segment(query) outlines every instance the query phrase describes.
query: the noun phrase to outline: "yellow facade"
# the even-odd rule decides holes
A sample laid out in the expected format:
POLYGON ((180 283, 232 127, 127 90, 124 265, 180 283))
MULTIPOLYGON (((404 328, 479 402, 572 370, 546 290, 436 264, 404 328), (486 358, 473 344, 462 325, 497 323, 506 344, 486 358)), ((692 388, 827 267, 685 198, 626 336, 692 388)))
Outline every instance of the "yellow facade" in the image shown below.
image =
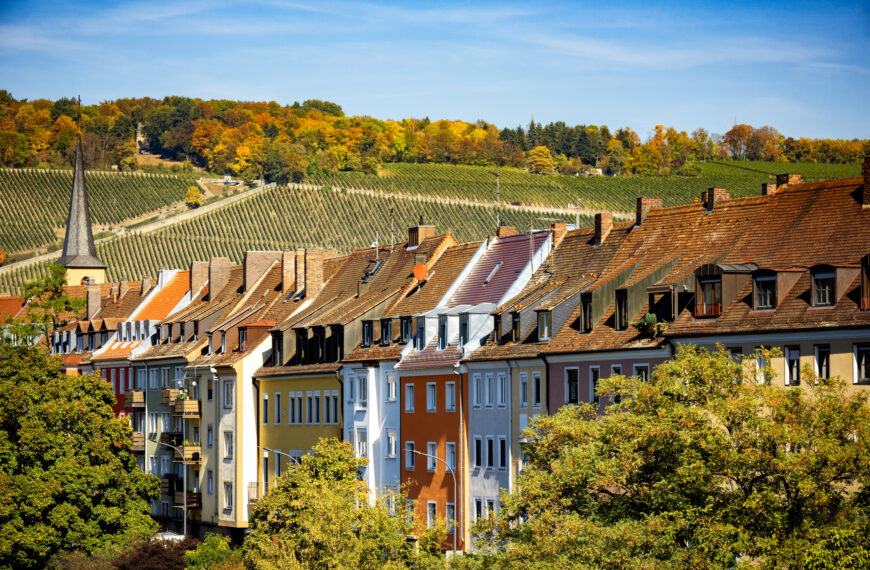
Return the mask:
POLYGON ((87 279, 94 282, 91 284, 102 284, 106 283, 106 270, 103 268, 67 268, 66 277, 66 285, 71 286, 75 286, 87 284, 84 280, 87 279))
POLYGON ((510 465, 511 477, 510 485, 513 490, 517 476, 522 468, 522 447, 520 441, 522 433, 527 425, 531 423, 536 416, 548 414, 546 395, 547 391, 547 375, 546 366, 543 361, 536 359, 527 361, 519 360, 511 369, 511 393, 515 395, 511 400, 512 413, 511 430, 511 455, 514 459, 514 465, 510 465), (536 383, 537 381, 538 399, 535 398, 536 383))

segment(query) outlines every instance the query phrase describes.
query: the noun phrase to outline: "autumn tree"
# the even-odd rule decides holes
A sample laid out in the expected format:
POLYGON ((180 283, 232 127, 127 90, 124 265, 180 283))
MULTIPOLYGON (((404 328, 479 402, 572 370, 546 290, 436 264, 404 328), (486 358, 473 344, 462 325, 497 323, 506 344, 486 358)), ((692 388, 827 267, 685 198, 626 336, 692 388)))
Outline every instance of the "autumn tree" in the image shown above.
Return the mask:
POLYGON ((538 146, 529 151, 527 161, 527 165, 530 172, 541 174, 549 174, 553 172, 555 167, 553 158, 549 149, 544 146, 538 146))
POLYGON ((188 187, 185 199, 186 204, 191 208, 196 208, 201 205, 202 195, 200 188, 196 185, 192 185, 188 187))
POLYGON ((140 470, 130 447, 131 429, 125 421, 115 418, 112 407, 116 399, 111 387, 97 375, 66 376, 58 359, 31 348, 0 346, 0 471, 0 567, 25 568, 42 568, 53 555, 63 550, 77 550, 85 553, 122 548, 133 541, 149 538, 157 527, 150 515, 150 500, 159 497, 159 484, 156 478, 140 470))
POLYGON ((524 450, 530 461, 519 476, 516 492, 502 497, 502 510, 494 521, 480 524, 475 531, 494 533, 477 561, 486 566, 513 567, 533 565, 620 567, 729 568, 745 560, 761 567, 824 567, 824 559, 867 560, 870 544, 867 531, 870 518, 870 411, 866 394, 847 391, 842 379, 820 380, 807 368, 804 387, 790 389, 771 379, 771 370, 756 370, 755 361, 735 362, 723 349, 714 354, 691 346, 680 348, 674 359, 659 366, 648 383, 637 378, 613 377, 600 381, 599 395, 617 394, 622 398, 601 417, 591 405, 566 406, 553 415, 540 418, 526 434, 529 441, 524 450), (823 544, 838 549, 832 557, 823 544))

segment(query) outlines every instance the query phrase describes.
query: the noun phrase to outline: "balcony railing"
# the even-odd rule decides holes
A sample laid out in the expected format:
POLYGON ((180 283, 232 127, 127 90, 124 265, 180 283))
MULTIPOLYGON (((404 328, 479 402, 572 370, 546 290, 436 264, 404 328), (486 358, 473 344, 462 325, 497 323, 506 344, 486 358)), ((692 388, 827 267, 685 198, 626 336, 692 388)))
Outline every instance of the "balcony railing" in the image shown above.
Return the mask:
POLYGON ((134 452, 145 452, 145 434, 140 432, 134 432, 132 435, 132 443, 131 447, 134 452))
POLYGON ((183 441, 182 434, 178 432, 165 431, 160 433, 159 439, 160 443, 171 445, 178 447, 182 445, 183 441))
POLYGON ((145 407, 145 395, 144 391, 138 390, 133 390, 125 392, 125 405, 128 407, 145 407))
MULTIPOLYGON (((201 508, 201 493, 197 492, 187 492, 187 509, 196 509, 201 508)), ((176 491, 174 495, 174 504, 175 508, 183 508, 185 505, 185 493, 182 491, 176 491)))
POLYGON ((201 445, 197 444, 188 444, 174 450, 174 460, 177 463, 192 464, 197 464, 201 462, 201 445))
POLYGON ((173 475, 160 477, 160 489, 161 495, 173 496, 177 491, 181 489, 181 479, 173 475))
POLYGON ((180 400, 176 399, 174 406, 174 415, 184 417, 182 418, 196 419, 200 417, 200 404, 199 400, 189 399, 182 399, 180 400))
POLYGON ((720 316, 722 311, 722 306, 720 302, 716 304, 706 305, 695 305, 694 316, 697 318, 716 317, 720 316))
POLYGON ((180 391, 179 389, 169 388, 164 388, 161 392, 161 404, 165 406, 174 406, 177 396, 180 391))

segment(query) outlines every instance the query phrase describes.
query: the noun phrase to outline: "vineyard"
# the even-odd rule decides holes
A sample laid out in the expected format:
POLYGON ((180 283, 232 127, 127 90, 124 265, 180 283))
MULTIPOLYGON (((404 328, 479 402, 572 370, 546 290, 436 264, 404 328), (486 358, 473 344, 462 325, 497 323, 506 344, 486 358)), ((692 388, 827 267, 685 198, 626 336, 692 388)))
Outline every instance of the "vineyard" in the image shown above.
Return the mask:
POLYGON ((628 176, 622 177, 600 176, 583 177, 535 175, 515 168, 396 163, 384 165, 380 175, 367 175, 353 171, 316 177, 312 182, 334 188, 351 187, 414 195, 437 196, 492 203, 496 200, 496 173, 499 177, 501 200, 506 203, 519 202, 524 205, 565 208, 581 200, 581 206, 589 210, 634 212, 637 196, 661 197, 667 206, 689 203, 709 187, 720 186, 727 188, 732 196, 758 195, 761 183, 770 181, 776 173, 790 172, 802 174, 806 180, 860 176, 860 165, 835 165, 824 164, 714 161, 700 164, 701 172, 698 177, 650 177, 628 176))
MULTIPOLYGON (((58 231, 61 239, 67 218, 72 180, 72 171, 24 169, 0 169, 0 202, 3 206, 0 222, 0 248, 7 252, 23 251, 58 241, 58 231)), ((172 175, 119 173, 111 172, 87 171, 86 179, 91 217, 95 226, 115 224, 160 208, 183 199, 191 182, 172 175)))
MULTIPOLYGON (((117 237, 97 245, 97 254, 108 266, 109 280, 135 279, 145 275, 154 275, 159 268, 187 267, 193 259, 205 260, 214 256, 225 256, 240 262, 245 250, 277 250, 319 245, 333 248, 340 252, 370 246, 377 238, 381 244, 390 243, 390 208, 394 209, 395 242, 405 241, 408 227, 417 223, 421 217, 426 223, 434 224, 439 232, 451 232, 460 242, 481 239, 495 230, 495 208, 490 205, 471 206, 451 204, 442 200, 408 200, 321 189, 306 185, 302 186, 272 188, 228 206, 147 234, 117 237)), ((43 273, 46 267, 44 263, 24 266, 0 275, 0 291, 13 292, 25 281, 43 273)), ((503 224, 525 229, 531 224, 538 228, 547 226, 551 220, 542 218, 540 213, 514 209, 501 212, 503 224)), ((574 216, 563 216, 560 221, 574 222, 574 216)), ((590 218, 581 218, 581 224, 591 224, 590 218)))

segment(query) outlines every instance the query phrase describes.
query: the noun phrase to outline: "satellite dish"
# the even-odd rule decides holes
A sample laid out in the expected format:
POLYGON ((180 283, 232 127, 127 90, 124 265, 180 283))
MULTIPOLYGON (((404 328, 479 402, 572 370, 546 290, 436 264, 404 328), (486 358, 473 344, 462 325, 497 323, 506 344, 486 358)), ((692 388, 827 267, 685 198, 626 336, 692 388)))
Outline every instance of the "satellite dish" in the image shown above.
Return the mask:
POLYGON ((418 263, 414 265, 412 272, 415 278, 419 281, 423 281, 427 277, 428 273, 428 269, 426 265, 422 263, 418 263))

